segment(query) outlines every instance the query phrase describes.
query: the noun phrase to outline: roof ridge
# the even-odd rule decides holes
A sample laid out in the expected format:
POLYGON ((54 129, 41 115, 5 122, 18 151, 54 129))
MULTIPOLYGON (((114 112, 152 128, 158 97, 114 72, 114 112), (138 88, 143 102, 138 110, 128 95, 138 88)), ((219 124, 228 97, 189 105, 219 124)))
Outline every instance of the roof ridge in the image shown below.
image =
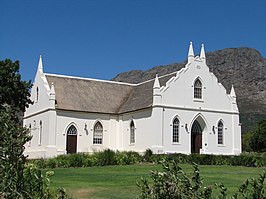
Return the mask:
MULTIPOLYGON (((169 76, 178 72, 179 71, 174 71, 176 72, 172 72, 161 76, 158 76, 159 79, 164 77, 169 76)), ((154 78, 147 80, 143 82, 141 82, 137 84, 136 85, 136 86, 146 83, 153 81, 155 78, 154 76, 154 78)))
POLYGON ((119 84, 132 86, 136 86, 139 84, 137 84, 122 82, 107 80, 96 79, 92 78, 80 77, 75 76, 63 75, 58 74, 44 73, 44 75, 59 77, 61 77, 73 79, 88 80, 102 82, 115 84, 119 84))

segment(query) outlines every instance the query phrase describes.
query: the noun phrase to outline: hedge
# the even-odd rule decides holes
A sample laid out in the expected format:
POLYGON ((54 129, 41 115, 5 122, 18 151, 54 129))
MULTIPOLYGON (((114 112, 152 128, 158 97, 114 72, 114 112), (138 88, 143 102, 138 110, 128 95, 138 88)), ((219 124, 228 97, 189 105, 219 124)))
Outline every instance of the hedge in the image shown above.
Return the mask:
POLYGON ((40 159, 30 160, 29 162, 36 164, 40 168, 57 168, 80 167, 102 166, 111 165, 126 165, 142 163, 160 163, 163 159, 168 160, 174 160, 178 163, 195 163, 201 165, 228 165, 237 166, 260 167, 266 167, 266 153, 243 153, 239 156, 219 155, 197 154, 191 154, 189 155, 177 153, 175 154, 152 154, 151 150, 147 149, 143 155, 133 151, 122 151, 124 152, 116 151, 116 152, 109 149, 100 152, 96 152, 92 154, 84 153, 62 155, 52 158, 44 159, 40 159))

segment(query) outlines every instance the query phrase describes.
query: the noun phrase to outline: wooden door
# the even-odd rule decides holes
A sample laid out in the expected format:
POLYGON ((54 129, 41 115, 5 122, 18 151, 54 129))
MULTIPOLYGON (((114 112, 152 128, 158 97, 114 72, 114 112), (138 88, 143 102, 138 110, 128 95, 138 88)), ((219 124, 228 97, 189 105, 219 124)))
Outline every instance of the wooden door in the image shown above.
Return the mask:
POLYGON ((67 145, 66 149, 68 154, 71 153, 76 153, 77 149, 77 135, 67 135, 67 145))
POLYGON ((195 120, 192 126, 191 133, 191 153, 200 153, 200 149, 202 148, 202 129, 198 121, 196 120, 195 120))
POLYGON ((193 153, 200 153, 200 149, 202 148, 202 134, 194 134, 194 144, 193 142, 194 146, 194 150, 193 153))
POLYGON ((66 150, 68 154, 71 153, 76 153, 77 151, 77 130, 75 126, 73 125, 72 125, 68 128, 67 133, 66 148, 66 150))

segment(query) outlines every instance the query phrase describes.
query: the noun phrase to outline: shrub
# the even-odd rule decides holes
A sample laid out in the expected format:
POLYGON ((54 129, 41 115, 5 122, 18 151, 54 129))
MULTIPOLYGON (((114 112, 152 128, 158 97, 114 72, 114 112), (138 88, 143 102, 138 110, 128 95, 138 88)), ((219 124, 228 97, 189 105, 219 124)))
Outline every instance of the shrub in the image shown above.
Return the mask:
POLYGON ((142 158, 140 154, 136 152, 132 151, 125 151, 123 152, 116 152, 116 160, 117 164, 122 165, 127 165, 134 164, 138 163, 142 161, 142 158))
MULTIPOLYGON (((159 198, 178 199, 185 198, 200 199, 204 199, 213 198, 213 189, 219 189, 219 193, 218 198, 222 198, 224 199, 228 198, 227 193, 227 188, 221 183, 212 185, 204 186, 202 179, 200 176, 200 172, 197 164, 193 163, 194 171, 192 175, 193 176, 189 176, 179 167, 177 162, 173 160, 169 161, 164 160, 162 163, 163 170, 162 172, 156 171, 151 171, 150 176, 152 181, 151 185, 146 178, 141 178, 141 182, 137 182, 137 185, 140 189, 140 195, 137 197, 144 199, 148 198, 155 199, 159 198)), ((247 198, 261 199, 266 198, 266 189, 264 183, 266 176, 265 172, 257 179, 246 180, 240 187, 238 191, 234 194, 232 198, 247 198)))
POLYGON ((145 162, 152 162, 153 151, 150 149, 146 149, 144 153, 143 158, 145 162))
POLYGON ((266 120, 263 120, 259 122, 258 123, 255 130, 253 131, 251 136, 250 139, 250 147, 251 147, 253 151, 262 152, 266 152, 266 120))
POLYGON ((141 189, 141 193, 138 198, 157 198, 199 198, 207 198, 205 199, 211 198, 212 192, 211 187, 204 187, 199 172, 198 166, 194 163, 194 172, 192 177, 190 179, 187 175, 177 164, 174 160, 170 161, 163 161, 162 165, 163 169, 163 172, 155 171, 151 171, 151 178, 153 182, 150 186, 146 178, 142 178, 140 182, 137 183, 137 186, 141 189))
POLYGON ((97 165, 100 166, 112 165, 116 165, 117 163, 115 157, 115 152, 109 149, 105 150, 101 152, 99 152, 96 154, 97 160, 97 165))

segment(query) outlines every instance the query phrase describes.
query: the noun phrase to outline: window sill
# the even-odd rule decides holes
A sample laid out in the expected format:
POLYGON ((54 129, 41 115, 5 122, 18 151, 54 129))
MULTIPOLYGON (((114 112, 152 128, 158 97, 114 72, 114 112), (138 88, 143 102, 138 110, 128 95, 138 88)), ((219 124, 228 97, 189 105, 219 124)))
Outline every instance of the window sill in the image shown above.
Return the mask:
POLYGON ((130 146, 135 146, 135 143, 131 143, 131 144, 128 145, 130 146))
POLYGON ((223 144, 218 144, 218 147, 225 147, 225 145, 223 144))
POLYGON ((205 101, 202 99, 195 99, 194 97, 193 101, 195 102, 199 102, 203 103, 205 101))
POLYGON ((179 142, 173 142, 172 145, 181 145, 181 143, 179 142))

